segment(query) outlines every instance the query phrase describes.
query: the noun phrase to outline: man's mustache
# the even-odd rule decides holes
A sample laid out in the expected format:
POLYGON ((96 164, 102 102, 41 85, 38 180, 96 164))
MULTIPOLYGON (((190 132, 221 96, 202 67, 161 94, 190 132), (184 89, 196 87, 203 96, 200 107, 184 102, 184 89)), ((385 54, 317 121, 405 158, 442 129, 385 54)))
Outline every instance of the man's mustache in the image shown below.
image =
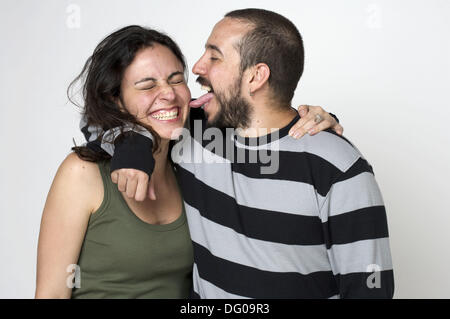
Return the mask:
POLYGON ((203 85, 208 86, 212 88, 212 86, 210 82, 206 79, 200 76, 196 79, 196 82, 200 84, 201 85, 203 85))

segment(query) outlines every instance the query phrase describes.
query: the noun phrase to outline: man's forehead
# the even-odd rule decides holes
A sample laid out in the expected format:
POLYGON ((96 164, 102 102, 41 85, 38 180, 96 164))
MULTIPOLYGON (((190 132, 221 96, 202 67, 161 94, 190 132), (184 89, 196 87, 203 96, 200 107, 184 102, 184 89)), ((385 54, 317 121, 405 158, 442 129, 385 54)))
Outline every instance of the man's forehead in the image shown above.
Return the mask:
POLYGON ((239 41, 251 28, 249 24, 244 23, 239 20, 230 18, 224 18, 217 23, 214 27, 208 39, 207 45, 215 45, 219 47, 233 45, 239 41))

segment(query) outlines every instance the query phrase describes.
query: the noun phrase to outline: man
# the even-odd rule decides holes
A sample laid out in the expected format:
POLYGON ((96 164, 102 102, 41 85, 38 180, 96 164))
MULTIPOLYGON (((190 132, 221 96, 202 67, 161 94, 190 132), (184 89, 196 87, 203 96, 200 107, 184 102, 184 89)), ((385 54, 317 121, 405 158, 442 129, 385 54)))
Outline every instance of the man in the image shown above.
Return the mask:
MULTIPOLYGON (((198 99, 192 106, 204 105, 203 109, 191 109, 191 134, 176 146, 172 154, 177 165, 177 173, 185 203, 194 250, 194 296, 202 298, 389 298, 393 296, 394 285, 386 216, 382 198, 370 165, 349 141, 329 131, 321 132, 314 136, 305 135, 299 142, 287 134, 299 118, 290 105, 294 92, 303 70, 303 44, 299 32, 289 20, 273 12, 257 9, 233 10, 216 24, 205 46, 205 53, 195 65, 193 71, 208 93, 198 99), (236 128, 240 131, 216 138, 224 144, 220 147, 211 147, 204 137, 208 127, 236 128), (276 170, 265 171, 264 152, 270 152, 270 159, 277 161, 276 170), (211 159, 207 162, 193 160, 192 154, 205 154, 211 159)), ((115 157, 127 145, 117 144, 115 157)))

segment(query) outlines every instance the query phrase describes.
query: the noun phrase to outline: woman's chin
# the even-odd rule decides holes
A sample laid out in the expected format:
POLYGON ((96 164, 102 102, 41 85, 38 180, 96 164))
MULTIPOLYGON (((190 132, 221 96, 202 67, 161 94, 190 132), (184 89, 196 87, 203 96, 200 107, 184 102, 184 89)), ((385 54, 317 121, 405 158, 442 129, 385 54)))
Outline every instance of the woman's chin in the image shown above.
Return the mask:
POLYGON ((167 120, 159 120, 149 116, 142 122, 149 126, 159 135, 161 139, 168 140, 176 140, 182 133, 184 126, 185 118, 188 116, 179 116, 175 119, 166 121, 167 120))
POLYGON ((176 140, 181 136, 184 129, 183 125, 178 127, 174 128, 168 128, 155 130, 158 134, 162 140, 176 140))

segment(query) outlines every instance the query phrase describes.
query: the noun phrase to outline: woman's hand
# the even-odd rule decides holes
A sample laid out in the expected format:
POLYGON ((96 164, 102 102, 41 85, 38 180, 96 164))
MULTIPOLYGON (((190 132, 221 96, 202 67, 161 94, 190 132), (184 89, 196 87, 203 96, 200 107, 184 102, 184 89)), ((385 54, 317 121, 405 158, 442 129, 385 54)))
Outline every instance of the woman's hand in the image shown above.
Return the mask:
POLYGON ((333 129, 337 134, 342 135, 343 133, 343 127, 338 123, 336 119, 327 112, 321 107, 319 106, 302 105, 297 108, 301 118, 290 130, 288 135, 298 139, 306 134, 313 135, 321 131, 325 130, 329 128, 333 129))

